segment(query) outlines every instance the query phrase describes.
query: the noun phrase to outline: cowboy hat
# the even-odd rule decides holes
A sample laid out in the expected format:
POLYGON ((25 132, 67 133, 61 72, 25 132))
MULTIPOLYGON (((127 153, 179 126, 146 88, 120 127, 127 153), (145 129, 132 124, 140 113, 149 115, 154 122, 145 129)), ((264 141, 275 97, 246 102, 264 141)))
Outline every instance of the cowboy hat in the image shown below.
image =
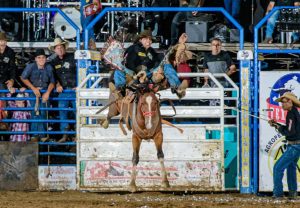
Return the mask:
POLYGON ((284 98, 288 99, 292 101, 294 106, 299 107, 300 107, 300 101, 298 99, 293 93, 289 92, 285 92, 282 96, 275 100, 275 102, 282 102, 283 97, 284 98))
POLYGON ((59 38, 55 38, 55 41, 54 39, 53 45, 49 45, 48 49, 52 51, 54 50, 57 45, 65 45, 65 49, 67 49, 69 45, 69 42, 67 41, 65 41, 58 37, 59 38))
POLYGON ((37 49, 35 53, 35 56, 33 57, 42 56, 40 55, 46 56, 44 49, 37 49))

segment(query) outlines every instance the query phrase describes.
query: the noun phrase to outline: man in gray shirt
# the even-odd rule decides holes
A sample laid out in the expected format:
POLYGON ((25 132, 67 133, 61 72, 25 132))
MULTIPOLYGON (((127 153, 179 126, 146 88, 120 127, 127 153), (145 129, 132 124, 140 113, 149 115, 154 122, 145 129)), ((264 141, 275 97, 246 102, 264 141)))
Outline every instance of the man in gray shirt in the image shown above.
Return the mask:
MULTIPOLYGON (((217 38, 213 38, 211 41, 211 53, 206 54, 204 57, 203 68, 204 66, 204 72, 208 72, 213 74, 216 73, 225 73, 229 76, 236 72, 236 67, 228 53, 224 51, 222 51, 222 44, 221 40, 217 38)), ((204 77, 204 85, 208 85, 208 77, 204 77)))

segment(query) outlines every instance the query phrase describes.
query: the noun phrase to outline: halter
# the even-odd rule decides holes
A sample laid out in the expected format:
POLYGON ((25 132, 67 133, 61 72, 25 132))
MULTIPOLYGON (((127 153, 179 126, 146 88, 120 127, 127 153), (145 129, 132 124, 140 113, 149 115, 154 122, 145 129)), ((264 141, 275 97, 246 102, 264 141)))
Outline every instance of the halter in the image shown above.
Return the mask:
POLYGON ((158 110, 152 111, 145 111, 147 112, 142 111, 141 107, 142 109, 142 105, 141 104, 140 109, 141 111, 143 116, 146 117, 152 117, 157 111, 158 110))
POLYGON ((157 112, 155 111, 150 111, 144 112, 141 110, 144 117, 151 117, 157 112))

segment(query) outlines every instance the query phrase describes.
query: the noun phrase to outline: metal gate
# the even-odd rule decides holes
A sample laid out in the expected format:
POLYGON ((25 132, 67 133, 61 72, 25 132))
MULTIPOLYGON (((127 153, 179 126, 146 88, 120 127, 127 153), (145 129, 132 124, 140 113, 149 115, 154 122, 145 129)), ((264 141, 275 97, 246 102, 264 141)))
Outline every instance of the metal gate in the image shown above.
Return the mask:
MULTIPOLYGON (((149 190, 153 191, 158 190, 172 190, 225 191, 224 163, 224 89, 214 76, 208 73, 185 73, 180 76, 199 77, 208 76, 218 86, 215 88, 188 88, 186 97, 181 102, 177 102, 176 107, 177 114, 173 120, 178 123, 178 127, 185 129, 182 135, 177 130, 167 126, 163 126, 164 141, 163 145, 163 149, 165 156, 165 165, 168 173, 168 177, 171 187, 167 189, 160 188, 161 179, 160 165, 156 156, 156 149, 154 143, 145 141, 142 142, 140 153, 140 162, 138 166, 137 185, 140 190, 149 190), (210 106, 206 103, 211 100, 219 100, 220 105, 214 106, 210 106), (203 105, 194 104, 188 106, 184 101, 199 103, 200 101, 206 100, 203 105), (211 119, 210 123, 206 118, 211 119), (198 120, 205 119, 205 122, 198 120)), ((78 188, 81 190, 87 190, 108 191, 112 190, 125 191, 130 182, 132 150, 131 143, 131 134, 124 136, 119 128, 117 124, 111 124, 108 129, 104 129, 97 123, 97 119, 105 117, 107 110, 97 115, 94 113, 101 107, 98 105, 106 105, 109 94, 108 88, 98 88, 101 83, 110 75, 106 74, 89 74, 78 87, 77 94, 77 136, 78 140, 77 151, 77 168, 78 188), (93 83, 90 88, 84 88, 91 79, 93 83)), ((168 98, 173 100, 177 100, 176 95, 171 94, 170 89, 160 92, 162 98, 168 98)), ((173 113, 171 106, 161 106, 161 115, 172 115, 173 113)), ((233 91, 238 92, 238 88, 234 85, 233 91)))

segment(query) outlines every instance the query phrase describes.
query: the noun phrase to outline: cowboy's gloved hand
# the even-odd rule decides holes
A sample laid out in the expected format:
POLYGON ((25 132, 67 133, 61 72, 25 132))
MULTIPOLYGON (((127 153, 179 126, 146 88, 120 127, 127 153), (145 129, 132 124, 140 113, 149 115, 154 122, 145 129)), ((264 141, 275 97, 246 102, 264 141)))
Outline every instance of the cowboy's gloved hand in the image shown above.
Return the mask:
POLYGON ((279 126, 275 120, 273 119, 269 120, 268 123, 269 123, 271 127, 275 127, 276 129, 280 127, 279 126))
POLYGON ((137 79, 142 78, 147 76, 147 75, 146 71, 142 70, 143 71, 139 71, 134 77, 134 79, 137 79))

